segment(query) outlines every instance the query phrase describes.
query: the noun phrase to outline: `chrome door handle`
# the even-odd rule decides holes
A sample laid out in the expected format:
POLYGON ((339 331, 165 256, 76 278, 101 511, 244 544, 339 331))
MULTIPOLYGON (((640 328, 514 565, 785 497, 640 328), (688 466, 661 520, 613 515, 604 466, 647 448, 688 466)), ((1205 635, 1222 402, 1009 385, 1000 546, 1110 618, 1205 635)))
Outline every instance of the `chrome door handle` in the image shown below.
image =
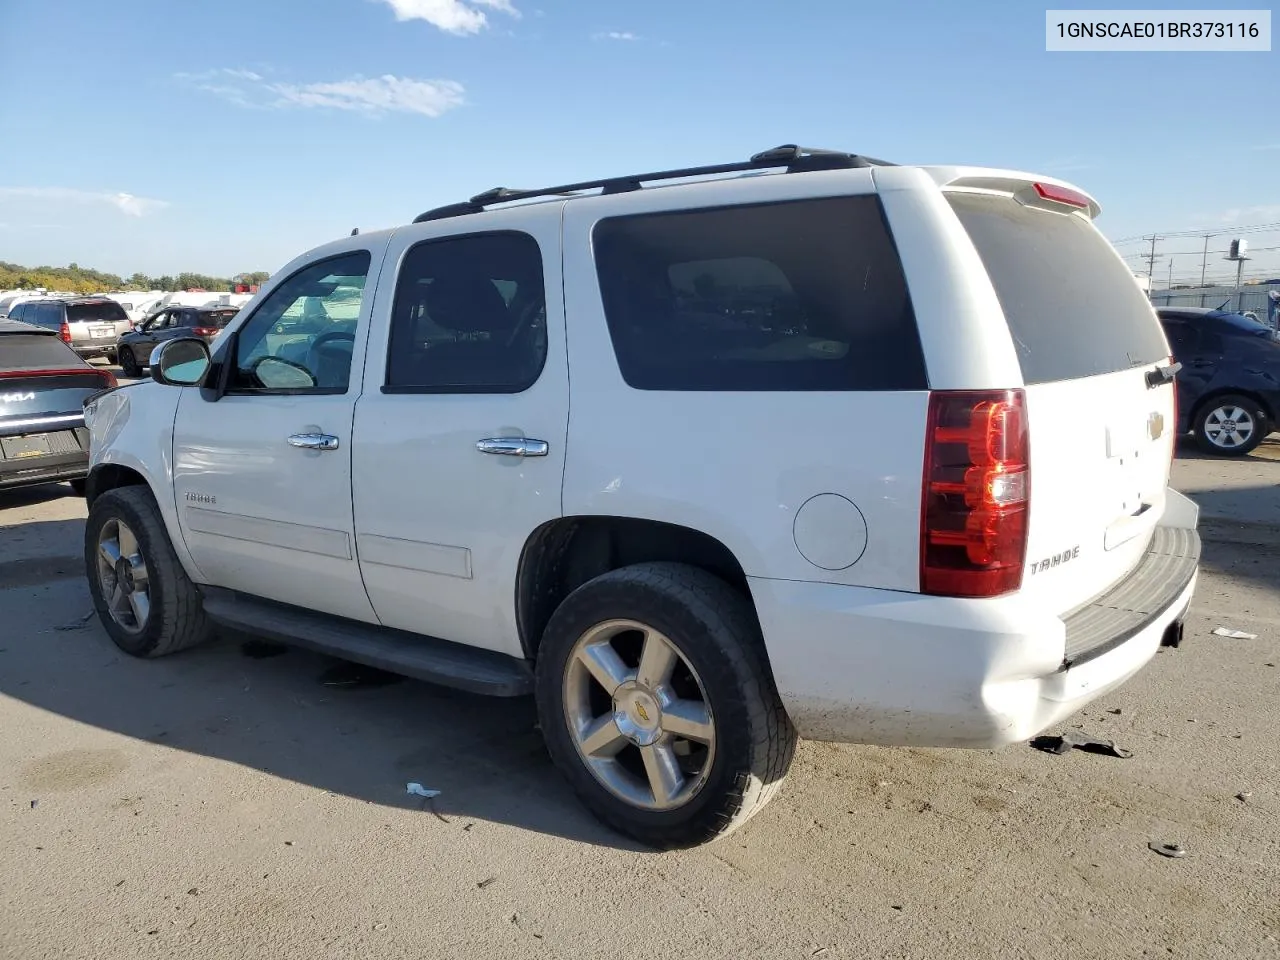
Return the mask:
POLYGON ((287 439, 288 445, 299 448, 327 451, 338 450, 340 445, 339 438, 331 435, 316 433, 303 433, 289 436, 287 439))
POLYGON ((522 438, 491 438, 478 441, 476 446, 480 452, 488 454, 518 457, 544 457, 548 455, 549 446, 546 441, 522 438))

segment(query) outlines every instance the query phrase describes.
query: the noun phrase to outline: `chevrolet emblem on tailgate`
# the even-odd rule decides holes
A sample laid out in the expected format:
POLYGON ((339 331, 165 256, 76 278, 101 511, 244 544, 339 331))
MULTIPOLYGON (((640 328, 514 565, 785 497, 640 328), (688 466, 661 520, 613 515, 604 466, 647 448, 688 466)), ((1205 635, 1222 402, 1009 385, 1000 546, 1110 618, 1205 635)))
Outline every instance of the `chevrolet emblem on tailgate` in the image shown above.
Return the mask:
POLYGON ((1152 411, 1148 417, 1147 428, 1150 439, 1154 441, 1160 438, 1164 431, 1164 417, 1159 411, 1152 411))

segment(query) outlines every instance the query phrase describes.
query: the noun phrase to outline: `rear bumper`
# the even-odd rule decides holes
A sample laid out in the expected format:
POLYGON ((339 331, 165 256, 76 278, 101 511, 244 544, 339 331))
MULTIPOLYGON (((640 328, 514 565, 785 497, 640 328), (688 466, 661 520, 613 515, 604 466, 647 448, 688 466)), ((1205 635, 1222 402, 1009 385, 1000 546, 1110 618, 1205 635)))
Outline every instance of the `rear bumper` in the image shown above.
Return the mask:
POLYGON ((73 342, 71 346, 74 352, 83 358, 102 357, 114 357, 117 352, 117 341, 113 339, 96 341, 73 342))
POLYGON ((1199 546, 1193 508, 1169 512, 1190 518, 1190 527, 1165 527, 1166 537, 1152 539, 1155 548, 1131 575, 1093 603, 1063 619, 1016 595, 989 600, 943 598, 826 584, 750 579, 779 694, 800 736, 811 739, 890 745, 989 748, 1029 739, 1127 681, 1154 656, 1167 632, 1184 618, 1196 587, 1199 546), (1168 543, 1182 543, 1184 555, 1171 559, 1168 543))
MULTIPOLYGON (((0 490, 36 484, 78 479, 87 477, 89 462, 89 435, 80 418, 79 424, 72 427, 79 449, 27 458, 7 459, 0 448, 0 490)), ((49 418, 51 427, 62 429, 58 432, 67 431, 68 426, 56 418, 49 418)), ((14 436, 19 435, 16 431, 0 429, 0 436, 14 436)), ((27 432, 40 432, 37 426, 27 432)))

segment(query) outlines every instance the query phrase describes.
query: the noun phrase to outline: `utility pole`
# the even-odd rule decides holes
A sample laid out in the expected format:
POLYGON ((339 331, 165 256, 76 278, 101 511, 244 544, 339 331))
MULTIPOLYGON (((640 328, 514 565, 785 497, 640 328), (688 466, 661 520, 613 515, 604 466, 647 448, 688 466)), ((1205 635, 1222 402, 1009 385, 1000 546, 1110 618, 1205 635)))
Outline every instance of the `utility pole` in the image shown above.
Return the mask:
POLYGON ((1174 259, 1170 256, 1168 267, 1168 278, 1167 289, 1172 291, 1172 279, 1174 259))
POLYGON ((1205 285, 1208 246, 1209 241, 1213 234, 1205 234, 1203 238, 1204 242, 1202 261, 1202 269, 1200 285, 1203 289, 1205 285))
POLYGON ((1164 239, 1153 234, 1149 239, 1151 243, 1151 252, 1146 258, 1148 261, 1148 277, 1149 283, 1154 284, 1154 265, 1157 258, 1155 251, 1157 240, 1164 239))

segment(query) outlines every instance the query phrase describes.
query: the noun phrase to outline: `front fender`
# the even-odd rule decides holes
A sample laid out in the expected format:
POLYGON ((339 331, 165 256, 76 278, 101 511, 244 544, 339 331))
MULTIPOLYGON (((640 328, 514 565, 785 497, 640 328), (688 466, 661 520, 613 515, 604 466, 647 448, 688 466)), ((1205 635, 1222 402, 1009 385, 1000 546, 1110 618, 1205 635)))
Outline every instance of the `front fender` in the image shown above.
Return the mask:
POLYGON ((85 417, 90 436, 89 490, 95 491, 97 479, 109 474, 116 468, 129 471, 141 477, 154 496, 173 549, 188 576, 193 582, 202 583, 204 579, 189 552, 180 528, 174 493, 172 459, 174 425, 182 389, 145 381, 115 390, 86 405, 85 417))

